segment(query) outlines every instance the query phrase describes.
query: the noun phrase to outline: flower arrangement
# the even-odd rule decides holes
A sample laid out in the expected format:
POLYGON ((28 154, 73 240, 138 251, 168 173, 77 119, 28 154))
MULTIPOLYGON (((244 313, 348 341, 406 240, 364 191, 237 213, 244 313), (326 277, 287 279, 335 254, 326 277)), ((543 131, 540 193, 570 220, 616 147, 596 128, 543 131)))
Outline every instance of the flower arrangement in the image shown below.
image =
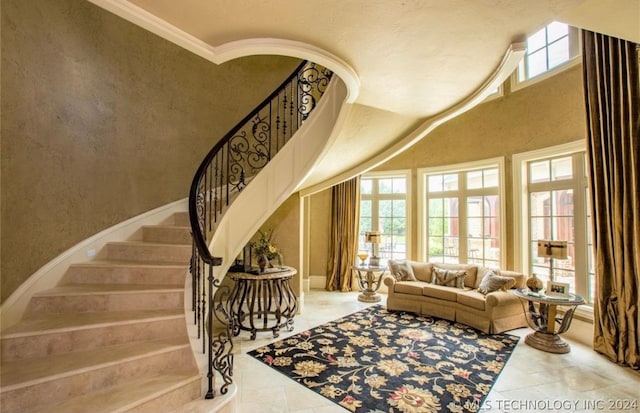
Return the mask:
POLYGON ((252 243, 252 248, 255 255, 259 258, 262 256, 266 256, 268 260, 278 259, 280 265, 282 265, 282 255, 278 247, 272 243, 271 238, 272 240, 273 230, 268 230, 265 232, 259 229, 259 236, 258 240, 252 243))

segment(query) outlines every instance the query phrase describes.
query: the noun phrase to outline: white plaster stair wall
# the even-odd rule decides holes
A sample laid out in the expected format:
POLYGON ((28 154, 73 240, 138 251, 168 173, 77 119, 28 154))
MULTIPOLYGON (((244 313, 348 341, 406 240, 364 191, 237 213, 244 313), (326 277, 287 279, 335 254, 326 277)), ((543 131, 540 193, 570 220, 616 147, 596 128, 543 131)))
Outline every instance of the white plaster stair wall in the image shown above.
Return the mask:
POLYGON ((254 177, 252 181, 239 195, 220 220, 209 246, 213 256, 222 257, 223 261, 221 266, 215 268, 216 273, 225 275, 233 260, 266 220, 290 195, 294 193, 311 171, 333 139, 348 111, 346 107, 347 88, 340 78, 334 75, 329 87, 321 99, 318 106, 292 138, 262 170, 254 177))

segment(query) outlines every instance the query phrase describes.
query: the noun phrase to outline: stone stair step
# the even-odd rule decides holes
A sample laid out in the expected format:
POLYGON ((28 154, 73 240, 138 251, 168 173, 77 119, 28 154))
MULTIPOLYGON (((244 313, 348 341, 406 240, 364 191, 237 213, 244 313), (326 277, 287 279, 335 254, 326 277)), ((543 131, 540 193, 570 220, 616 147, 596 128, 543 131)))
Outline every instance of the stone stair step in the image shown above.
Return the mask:
POLYGON ((135 311, 173 309, 184 309, 184 285, 162 285, 148 284, 144 285, 122 284, 74 284, 57 287, 34 294, 29 305, 28 318, 41 318, 54 313, 58 314, 112 311, 135 311))
POLYGON ((33 358, 37 358, 83 350, 94 350, 104 347, 137 341, 152 340, 174 337, 187 334, 183 310, 169 310, 118 312, 103 312, 70 314, 62 316, 33 319, 26 319, 2 332, 0 344, 2 363, 33 358))
POLYGON ((181 337, 177 338, 124 344, 104 348, 99 351, 84 351, 5 363, 0 374, 0 403, 3 407, 3 413, 11 411, 31 411, 35 399, 42 405, 59 403, 71 397, 86 395, 106 388, 133 380, 143 379, 177 371, 192 371, 193 375, 198 374, 189 342, 181 337))
POLYGON ((199 374, 194 375, 187 373, 172 372, 157 376, 129 382, 90 394, 68 399, 58 404, 44 406, 31 413, 106 413, 121 412, 150 413, 164 412, 173 409, 179 409, 187 403, 201 397, 201 378, 199 374))
POLYGON ((188 271, 188 264, 172 264, 152 262, 110 261, 89 261, 87 262, 74 264, 69 267, 64 277, 63 284, 175 284, 173 285, 183 284, 188 271))
POLYGON ((170 218, 169 223, 171 223, 176 226, 190 227, 189 211, 185 211, 183 212, 178 212, 172 215, 171 220, 170 218))
POLYGON ((156 243, 136 241, 125 241, 121 242, 110 242, 105 246, 108 260, 125 261, 150 262, 159 262, 177 264, 188 264, 190 260, 192 252, 192 246, 184 244, 174 244, 156 243))
POLYGON ((168 218, 165 225, 141 227, 142 241, 109 242, 100 256, 107 258, 71 265, 58 287, 35 294, 32 298, 27 313, 19 323, 3 330, 0 335, 0 348, 2 363, 0 371, 0 404, 2 413, 43 412, 137 412, 179 411, 182 406, 202 397, 202 376, 196 364, 184 314, 185 286, 191 254, 188 213, 180 213, 168 218))
POLYGON ((151 225, 147 226, 143 226, 143 242, 191 245, 192 241, 190 230, 190 227, 186 226, 164 225, 151 225))

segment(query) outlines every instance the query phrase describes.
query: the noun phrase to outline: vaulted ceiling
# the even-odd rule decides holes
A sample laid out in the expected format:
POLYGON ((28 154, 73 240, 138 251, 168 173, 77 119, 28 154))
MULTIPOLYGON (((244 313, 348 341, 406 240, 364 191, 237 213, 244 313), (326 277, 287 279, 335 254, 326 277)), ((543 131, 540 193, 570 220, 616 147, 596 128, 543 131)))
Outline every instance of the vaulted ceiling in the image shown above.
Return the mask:
POLYGON ((350 88, 349 111, 331 149, 317 167, 304 186, 311 187, 336 177, 354 173, 363 167, 370 167, 425 135, 421 130, 430 126, 428 121, 456 107, 466 110, 475 104, 468 97, 491 86, 488 82, 498 69, 510 72, 518 61, 503 61, 510 47, 554 20, 623 38, 640 43, 640 0, 326 0, 322 1, 262 0, 89 0, 217 63, 246 54, 285 54, 317 61, 328 66, 344 79, 350 88))

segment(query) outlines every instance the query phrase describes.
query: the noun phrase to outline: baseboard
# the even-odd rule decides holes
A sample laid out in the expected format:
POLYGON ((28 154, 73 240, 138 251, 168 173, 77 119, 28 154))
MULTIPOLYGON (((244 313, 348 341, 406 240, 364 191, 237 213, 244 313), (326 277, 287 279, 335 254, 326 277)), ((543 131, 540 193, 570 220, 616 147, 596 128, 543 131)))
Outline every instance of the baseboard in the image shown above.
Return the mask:
POLYGON ((593 347, 593 342, 594 328, 593 323, 578 319, 574 318, 568 331, 562 335, 565 338, 579 342, 589 347, 593 347))
POLYGON ((3 329, 8 328, 21 320, 30 302, 32 296, 38 292, 55 287, 59 284, 65 274, 67 269, 71 264, 88 261, 95 257, 108 242, 128 240, 135 236, 143 225, 160 224, 176 212, 184 212, 188 210, 188 204, 186 198, 139 215, 100 232, 89 238, 84 240, 62 253, 39 269, 20 285, 0 307, 0 318, 3 329))
POLYGON ((325 289, 326 283, 326 276, 322 275, 310 275, 309 278, 309 288, 310 290, 317 289, 325 289))

